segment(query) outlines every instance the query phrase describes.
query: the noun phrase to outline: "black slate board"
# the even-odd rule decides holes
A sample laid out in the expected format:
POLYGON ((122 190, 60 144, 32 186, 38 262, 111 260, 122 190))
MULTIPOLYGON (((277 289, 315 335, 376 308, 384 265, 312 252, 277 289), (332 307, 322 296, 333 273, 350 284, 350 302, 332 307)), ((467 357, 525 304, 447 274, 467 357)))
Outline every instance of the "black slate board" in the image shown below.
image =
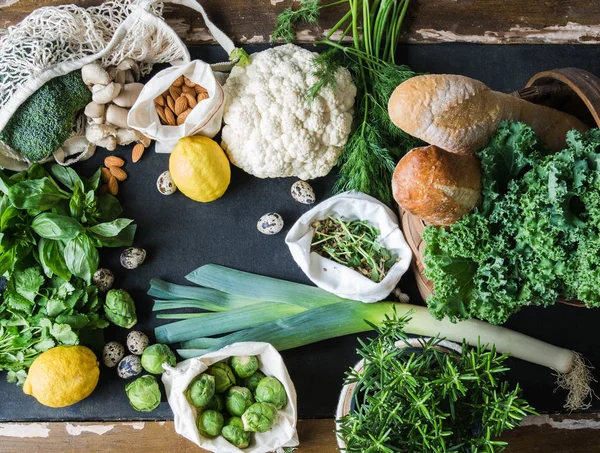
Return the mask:
MULTIPOLYGON (((231 185, 224 197, 210 204, 198 204, 178 194, 168 197, 161 196, 155 188, 157 176, 168 167, 168 155, 158 155, 149 150, 140 162, 125 166, 131 177, 121 185, 119 197, 124 207, 126 216, 135 219, 138 229, 135 244, 148 250, 147 262, 137 270, 125 271, 118 263, 119 250, 104 249, 100 265, 113 269, 117 275, 116 286, 129 290, 137 303, 139 318, 137 328, 151 335, 157 323, 151 312, 152 300, 146 294, 149 280, 154 276, 183 284, 185 274, 206 263, 215 263, 251 272, 303 283, 309 282, 292 259, 284 243, 284 236, 295 220, 309 208, 294 201, 289 194, 293 178, 260 180, 233 168, 231 185), (256 231, 256 220, 269 210, 279 212, 287 222, 284 231, 276 236, 265 236, 256 231)), ((462 74, 479 79, 494 89, 507 92, 522 88, 532 74, 544 70, 572 66, 600 74, 597 46, 570 46, 524 45, 507 46, 456 44, 402 46, 397 60, 423 72, 462 74)), ((354 335, 283 352, 283 356, 298 393, 299 416, 303 418, 333 417, 345 371, 358 360, 355 351, 357 343, 354 335)), ((163 420, 173 418, 166 400, 152 413, 141 413, 131 409, 124 391, 125 382, 117 377, 115 370, 102 367, 100 383, 91 397, 69 408, 57 409, 46 408, 22 393, 21 389, 0 379, 0 393, 4 396, 0 408, 0 421, 77 420, 163 420)), ((545 341, 580 352, 594 364, 600 365, 600 351, 595 333, 600 320, 600 311, 574 308, 559 304, 547 309, 531 307, 512 317, 505 326, 545 341)), ((510 382, 520 382, 528 401, 541 412, 561 411, 565 395, 564 391, 555 391, 554 378, 549 370, 517 360, 510 360, 510 382)), ((192 56, 210 61, 219 61, 226 56, 221 49, 212 47, 191 48, 192 56)), ((312 182, 319 202, 329 196, 335 174, 312 182)), ((100 149, 92 159, 75 167, 82 174, 91 174, 100 164, 108 152, 100 149)), ((413 303, 420 302, 413 275, 408 274, 401 281, 403 289, 410 294, 413 303)), ((106 330, 106 339, 125 342, 126 330, 113 327, 106 330)), ((130 159, 129 148, 116 150, 113 154, 130 159)), ((592 410, 600 409, 600 404, 596 400, 592 410)), ((250 47, 248 51, 257 51, 262 47, 250 47)))

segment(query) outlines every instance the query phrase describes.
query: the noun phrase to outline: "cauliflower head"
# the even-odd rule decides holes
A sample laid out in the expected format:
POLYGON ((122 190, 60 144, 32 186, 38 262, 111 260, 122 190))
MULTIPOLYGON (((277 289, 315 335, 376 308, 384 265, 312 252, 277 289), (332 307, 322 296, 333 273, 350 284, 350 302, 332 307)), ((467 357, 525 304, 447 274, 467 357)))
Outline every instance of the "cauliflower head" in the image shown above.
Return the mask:
POLYGON ((351 131, 353 111, 356 89, 349 72, 341 67, 336 74, 336 87, 323 87, 314 101, 307 100, 306 93, 318 80, 314 73, 314 58, 317 54, 292 44, 288 44, 252 54, 246 67, 235 66, 224 87, 226 98, 223 117, 225 125, 222 130, 222 144, 232 163, 248 173, 261 178, 294 176, 304 180, 325 176, 334 167, 351 131))

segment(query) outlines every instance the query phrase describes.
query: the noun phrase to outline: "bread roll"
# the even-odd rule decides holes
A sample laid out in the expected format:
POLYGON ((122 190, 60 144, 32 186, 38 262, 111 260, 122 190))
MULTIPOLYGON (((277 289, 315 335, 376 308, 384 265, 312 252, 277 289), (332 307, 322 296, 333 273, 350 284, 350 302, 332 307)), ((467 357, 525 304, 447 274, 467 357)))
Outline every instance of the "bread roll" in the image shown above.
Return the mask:
POLYGON ((432 145, 413 149, 402 158, 395 169, 392 181, 392 187, 395 200, 404 209, 418 216, 428 223, 435 225, 449 225, 454 223, 477 206, 481 198, 481 173, 479 160, 475 156, 469 155, 459 155, 447 152, 432 145))
POLYGON ((508 120, 521 121, 531 126, 539 137, 555 152, 564 148, 566 133, 573 128, 583 132, 589 128, 585 124, 573 116, 544 106, 534 104, 503 93, 493 91, 481 82, 464 76, 456 75, 424 75, 412 78, 399 85, 392 94, 388 104, 388 112, 393 123, 407 133, 450 152, 461 154, 471 154, 486 146, 501 121, 508 120))

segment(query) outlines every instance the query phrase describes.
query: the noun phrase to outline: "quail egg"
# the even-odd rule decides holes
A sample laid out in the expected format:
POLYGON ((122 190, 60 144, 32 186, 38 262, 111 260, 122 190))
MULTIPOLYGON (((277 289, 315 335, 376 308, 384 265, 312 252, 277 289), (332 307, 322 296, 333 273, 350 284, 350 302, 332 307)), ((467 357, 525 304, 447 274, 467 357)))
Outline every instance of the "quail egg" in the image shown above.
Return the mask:
POLYGON ((261 217, 257 223, 257 227, 258 231, 264 234, 269 235, 273 235, 279 233, 282 229, 284 225, 283 217, 277 213, 267 213, 261 217))
POLYGON ((114 281, 114 276, 112 272, 108 269, 104 268, 100 268, 94 273, 93 280, 93 284, 98 288, 100 292, 106 292, 112 288, 114 281))
POLYGON ((128 379, 137 375, 142 372, 142 367, 140 357, 133 355, 128 355, 123 358, 118 364, 117 371, 118 376, 124 379, 128 379))
POLYGON ((140 356, 144 351, 149 344, 149 339, 146 334, 140 331, 131 331, 127 336, 126 344, 129 351, 133 354, 140 356))
POLYGON ((172 179, 170 172, 167 170, 160 174, 157 181, 157 188, 160 193, 164 195, 170 195, 176 192, 177 188, 175 184, 172 179))
POLYGON ((305 204, 311 204, 315 203, 316 199, 314 191, 312 187, 308 182, 300 180, 294 183, 291 188, 291 194, 294 199, 299 202, 305 204))
POLYGON ((143 248, 129 247, 123 251, 120 257, 120 261, 121 265, 127 269, 134 269, 140 266, 144 261, 146 257, 146 252, 143 248))
POLYGON ((109 368, 115 367, 121 360, 124 356, 125 352, 124 346, 115 341, 107 343, 104 347, 102 353, 103 363, 109 368))

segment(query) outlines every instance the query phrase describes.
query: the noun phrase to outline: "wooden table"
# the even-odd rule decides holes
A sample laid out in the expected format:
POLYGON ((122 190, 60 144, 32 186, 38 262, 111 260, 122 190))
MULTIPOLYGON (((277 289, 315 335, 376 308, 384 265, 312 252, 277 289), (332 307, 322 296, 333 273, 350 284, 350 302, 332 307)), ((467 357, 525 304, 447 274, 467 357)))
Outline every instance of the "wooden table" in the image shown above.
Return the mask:
MULTIPOLYGON (((597 44, 600 40, 600 9, 594 0, 469 0, 413 0, 402 38, 403 42, 467 42, 488 44, 537 43, 556 44, 597 44)), ((155 451, 199 451, 194 445, 175 433, 172 421, 154 422, 87 423, 12 423, 0 424, 0 450, 4 452, 122 451, 126 449, 129 453, 155 451)), ((600 453, 600 414, 558 415, 529 416, 520 428, 509 433, 505 438, 510 444, 509 452, 516 453, 554 452, 569 453, 600 453)), ((275 16, 292 3, 288 0, 202 0, 211 19, 239 44, 267 43, 275 16)), ((332 420, 301 420, 298 425, 301 444, 298 453, 327 453, 337 451, 332 420)), ((164 11, 165 19, 188 44, 214 44, 199 16, 182 7, 165 4, 164 11)), ((15 24, 37 7, 71 3, 67 0, 0 0, 0 5, 14 3, 0 10, 0 29, 15 24)), ((301 42, 315 42, 333 24, 342 8, 325 9, 320 27, 300 26, 297 39, 301 42)), ((99 0, 76 0, 76 4, 83 6, 99 4, 99 0)))

